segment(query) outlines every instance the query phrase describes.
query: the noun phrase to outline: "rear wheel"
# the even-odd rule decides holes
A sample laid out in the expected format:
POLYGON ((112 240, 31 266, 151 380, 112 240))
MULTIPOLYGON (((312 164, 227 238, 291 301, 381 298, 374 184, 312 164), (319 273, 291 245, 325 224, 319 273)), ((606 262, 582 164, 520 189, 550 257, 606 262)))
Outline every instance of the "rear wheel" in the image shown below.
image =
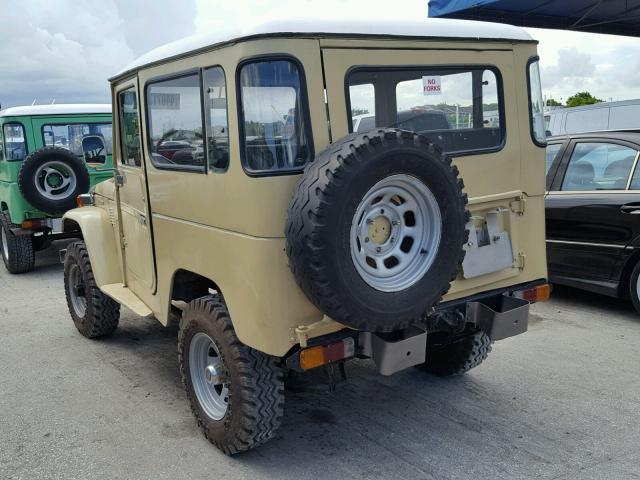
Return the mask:
POLYGON ((283 412, 284 396, 283 372, 276 359, 242 344, 237 338, 226 307, 218 296, 207 296, 192 301, 184 311, 181 320, 178 346, 180 367, 182 378, 192 410, 205 436, 224 453, 230 455, 253 448, 272 438, 280 424, 283 412))
POLYGON ((28 272, 33 269, 35 262, 35 254, 32 236, 28 235, 15 235, 11 230, 11 222, 8 213, 4 212, 0 214, 0 247, 3 260, 6 267, 9 272, 15 274, 28 272))
POLYGON ((482 363, 487 357, 491 349, 491 341, 488 335, 484 331, 479 331, 443 344, 427 344, 426 360, 424 364, 420 365, 421 369, 438 376, 450 376, 463 374, 482 363))
POLYGON ((102 292, 96 284, 88 254, 84 242, 78 241, 68 245, 64 263, 64 279, 65 291, 68 307, 76 327, 81 334, 88 338, 95 338, 109 335, 114 332, 118 325, 120 313, 120 305, 102 292))

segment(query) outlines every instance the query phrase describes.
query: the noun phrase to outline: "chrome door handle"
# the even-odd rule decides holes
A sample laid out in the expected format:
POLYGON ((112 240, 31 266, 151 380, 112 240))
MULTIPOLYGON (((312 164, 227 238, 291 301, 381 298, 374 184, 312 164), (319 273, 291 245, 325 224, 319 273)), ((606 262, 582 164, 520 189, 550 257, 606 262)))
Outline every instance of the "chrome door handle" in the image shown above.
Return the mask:
POLYGON ((633 214, 635 215, 640 214, 640 205, 633 204, 629 204, 627 205, 623 205, 619 208, 622 213, 633 214))

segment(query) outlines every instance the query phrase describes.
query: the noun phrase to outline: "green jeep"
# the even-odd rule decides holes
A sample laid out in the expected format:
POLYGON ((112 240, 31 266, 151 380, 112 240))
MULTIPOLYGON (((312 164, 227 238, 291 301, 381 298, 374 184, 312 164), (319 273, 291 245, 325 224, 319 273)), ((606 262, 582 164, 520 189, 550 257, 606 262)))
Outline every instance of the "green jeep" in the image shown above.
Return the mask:
POLYGON ((33 269, 35 261, 35 252, 48 247, 53 240, 66 237, 61 230, 61 217, 66 211, 75 207, 78 195, 88 192, 93 185, 113 176, 111 150, 112 140, 111 105, 78 104, 74 105, 46 105, 15 107, 0 110, 0 248, 5 266, 12 273, 23 273, 33 269))

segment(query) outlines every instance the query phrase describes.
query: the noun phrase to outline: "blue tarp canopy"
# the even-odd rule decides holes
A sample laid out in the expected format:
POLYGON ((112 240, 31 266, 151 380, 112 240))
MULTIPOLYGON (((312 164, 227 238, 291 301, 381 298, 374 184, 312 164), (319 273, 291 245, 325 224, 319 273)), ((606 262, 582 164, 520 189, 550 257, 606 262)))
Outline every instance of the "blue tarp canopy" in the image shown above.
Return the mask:
POLYGON ((559 29, 640 37, 640 0, 429 0, 429 17, 441 17, 498 22, 520 26, 559 29))

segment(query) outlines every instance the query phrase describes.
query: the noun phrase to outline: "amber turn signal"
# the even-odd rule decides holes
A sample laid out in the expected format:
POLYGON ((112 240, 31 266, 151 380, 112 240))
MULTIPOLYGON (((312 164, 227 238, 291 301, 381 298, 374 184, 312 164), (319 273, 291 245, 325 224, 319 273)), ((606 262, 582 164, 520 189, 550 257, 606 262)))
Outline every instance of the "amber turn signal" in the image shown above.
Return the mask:
POLYGON ((327 345, 323 345, 306 348, 300 351, 299 360, 300 367, 304 370, 308 370, 323 365, 351 357, 355 355, 355 342, 353 338, 349 337, 338 342, 327 345))
POLYGON ((545 284, 535 286, 527 289, 514 292, 513 296, 517 297, 532 303, 549 300, 550 296, 551 289, 550 285, 545 283, 545 284))

